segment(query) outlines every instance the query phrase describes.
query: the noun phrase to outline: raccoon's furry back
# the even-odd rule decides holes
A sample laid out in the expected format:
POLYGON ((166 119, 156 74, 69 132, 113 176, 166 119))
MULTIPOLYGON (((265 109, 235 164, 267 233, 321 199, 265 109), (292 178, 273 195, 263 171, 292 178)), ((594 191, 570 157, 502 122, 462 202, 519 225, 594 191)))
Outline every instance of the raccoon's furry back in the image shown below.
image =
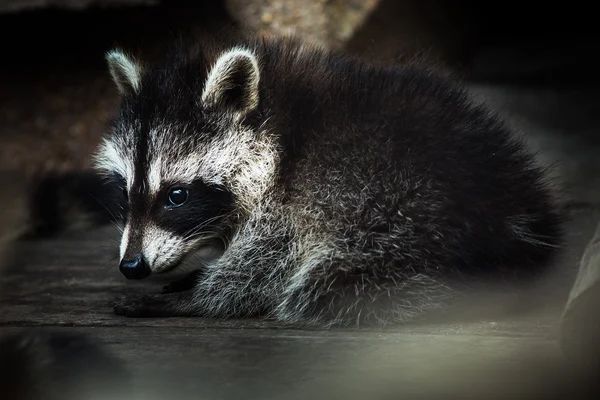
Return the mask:
MULTIPOLYGON (((325 269, 312 278, 324 286, 330 284, 333 294, 324 297, 321 307, 336 301, 337 291, 349 294, 351 314, 384 319, 402 319, 442 303, 448 293, 443 289, 467 278, 479 280, 537 276, 556 252, 562 240, 561 221, 554 192, 542 170, 519 137, 486 108, 472 103, 463 89, 428 69, 417 66, 373 66, 354 59, 319 52, 288 44, 266 44, 263 56, 263 76, 267 76, 261 97, 270 111, 268 129, 279 134, 284 145, 280 175, 280 206, 298 238, 309 238, 303 246, 315 245, 315 252, 307 256, 316 258, 323 247, 330 247, 326 256, 342 270, 335 275, 325 269), (351 293, 361 293, 358 305, 351 293), (404 300, 389 301, 389 295, 404 300)), ((306 266, 299 265, 294 277, 303 276, 306 266)), ((301 296, 315 296, 312 289, 301 296)))
POLYGON ((295 227, 309 227, 310 231, 333 232, 344 241, 339 246, 367 255, 362 264, 372 257, 385 265, 383 249, 389 262, 408 262, 418 271, 481 272, 513 269, 528 274, 552 255, 561 242, 561 225, 556 194, 547 177, 521 139, 484 106, 474 104, 461 87, 423 66, 373 65, 341 55, 328 53, 291 40, 279 41, 261 41, 251 45, 261 63, 263 84, 260 95, 266 130, 277 136, 282 148, 276 200, 289 218, 298 218, 295 227))

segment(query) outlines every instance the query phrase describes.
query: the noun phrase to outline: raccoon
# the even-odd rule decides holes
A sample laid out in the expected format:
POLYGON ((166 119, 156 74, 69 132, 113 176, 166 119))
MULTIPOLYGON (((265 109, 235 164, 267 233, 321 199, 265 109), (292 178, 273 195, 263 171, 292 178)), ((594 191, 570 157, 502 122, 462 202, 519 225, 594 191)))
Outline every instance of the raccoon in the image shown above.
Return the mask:
POLYGON ((562 244, 561 220, 552 186, 523 141, 484 106, 471 101, 461 84, 420 65, 375 64, 290 37, 245 37, 232 40, 208 38, 193 44, 177 44, 160 59, 146 63, 119 48, 106 53, 108 67, 123 100, 94 158, 98 171, 124 189, 119 201, 126 216, 120 248, 120 272, 130 280, 169 272, 203 252, 212 255, 185 278, 165 287, 162 294, 130 295, 111 303, 116 314, 132 317, 194 316, 212 318, 269 318, 285 323, 327 327, 338 325, 403 323, 451 305, 456 295, 472 281, 490 282, 538 276, 562 244))

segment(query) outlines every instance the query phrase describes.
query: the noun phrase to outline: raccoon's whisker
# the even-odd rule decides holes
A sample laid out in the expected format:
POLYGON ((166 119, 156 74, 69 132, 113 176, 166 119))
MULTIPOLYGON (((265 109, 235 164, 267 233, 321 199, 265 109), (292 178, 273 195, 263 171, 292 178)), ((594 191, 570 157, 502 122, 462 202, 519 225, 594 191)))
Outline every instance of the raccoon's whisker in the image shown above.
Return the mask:
MULTIPOLYGON (((102 235, 107 239, 114 245, 119 245, 119 239, 114 237, 111 233, 103 231, 102 230, 102 235)), ((117 233, 118 232, 120 231, 120 235, 122 235, 122 230, 117 229, 117 233)), ((113 226, 113 228, 119 228, 114 226, 113 226)))
POLYGON ((113 221, 111 225, 112 225, 119 234, 122 235, 124 234, 124 229, 115 222, 113 221))
POLYGON ((108 265, 108 268, 103 272, 106 274, 108 274, 112 269, 116 267, 117 263, 115 262, 118 261, 119 256, 115 256, 108 260, 104 263, 102 264, 102 268, 106 268, 108 265))
POLYGON ((207 226, 211 223, 220 218, 224 217, 224 215, 217 215, 217 216, 210 218, 207 220, 194 227, 184 234, 183 237, 186 238, 191 234, 195 233, 200 230, 201 230, 207 226))
POLYGON ((207 223, 203 223, 198 225, 197 225, 191 229, 184 233, 183 238, 186 239, 191 235, 195 234, 202 229, 207 225, 207 223))
MULTIPOLYGON (((109 213, 113 220, 112 222, 115 223, 118 219, 116 215, 99 199, 95 196, 90 193, 87 194, 91 197, 109 213)), ((121 231, 122 234, 122 229, 119 228, 121 231)))
POLYGON ((188 240, 201 236, 207 236, 211 234, 215 234, 218 233, 214 231, 210 231, 203 230, 203 231, 194 233, 184 237, 184 240, 188 240))
POLYGON ((267 126, 267 124, 271 119, 271 117, 269 117, 265 119, 258 128, 258 131, 261 131, 266 124, 267 126))
POLYGON ((114 246, 112 245, 98 245, 93 247, 93 250, 104 250, 109 252, 114 250, 114 246))
POLYGON ((195 238, 195 237, 211 233, 215 234, 218 233, 212 230, 217 227, 209 224, 202 224, 184 235, 182 240, 186 241, 195 238), (206 230, 209 229, 211 230, 206 230))
POLYGON ((229 240, 221 232, 215 231, 204 231, 198 233, 194 235, 191 235, 184 240, 190 240, 200 236, 207 240, 210 239, 218 239, 223 243, 225 247, 229 247, 229 240))

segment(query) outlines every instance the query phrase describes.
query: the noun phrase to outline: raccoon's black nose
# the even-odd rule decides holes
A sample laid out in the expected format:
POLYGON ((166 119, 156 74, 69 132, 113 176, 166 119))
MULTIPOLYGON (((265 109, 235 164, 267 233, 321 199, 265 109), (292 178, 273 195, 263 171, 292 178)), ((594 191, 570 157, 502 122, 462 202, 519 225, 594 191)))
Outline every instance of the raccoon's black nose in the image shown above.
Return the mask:
POLYGON ((148 277, 151 273, 149 266, 145 259, 141 254, 131 259, 123 259, 120 264, 119 268, 121 273, 128 279, 143 279, 148 277))

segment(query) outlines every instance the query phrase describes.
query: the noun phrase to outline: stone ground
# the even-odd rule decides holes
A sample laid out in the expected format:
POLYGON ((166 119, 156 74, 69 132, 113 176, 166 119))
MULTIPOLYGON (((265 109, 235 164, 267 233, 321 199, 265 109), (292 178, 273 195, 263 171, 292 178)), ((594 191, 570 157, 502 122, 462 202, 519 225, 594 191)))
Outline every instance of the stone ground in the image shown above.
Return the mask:
MULTIPOLYGON (((580 211, 568 226, 570 243, 561 259, 539 288, 530 309, 520 313, 460 323, 441 323, 390 330, 352 330, 314 331, 278 326, 260 321, 217 321, 198 319, 126 319, 113 315, 107 304, 113 297, 129 291, 155 291, 161 289, 161 281, 131 282, 122 280, 116 268, 116 232, 111 229, 87 232, 81 235, 20 243, 15 249, 7 275, 0 278, 0 334, 11 334, 34 326, 48 332, 80 332, 92 336, 130 375, 119 377, 131 384, 135 395, 120 398, 269 399, 342 398, 346 399, 437 398, 569 398, 583 388, 578 371, 564 360, 557 339, 561 312, 585 245, 592 237, 600 216, 600 212, 589 209, 580 211)), ((16 22, 0 15, 0 37, 5 37, 5 61, 0 78, 0 167, 26 169, 28 173, 86 167, 105 120, 113 113, 117 98, 102 64, 102 51, 116 43, 138 43, 140 38, 160 33, 141 28, 133 34, 128 33, 134 20, 140 26, 154 26, 158 20, 165 31, 182 21, 180 12, 124 11, 120 13, 105 12, 98 18, 53 14, 70 28, 64 35, 47 29, 56 26, 33 14, 16 22), (36 25, 40 36, 30 39, 20 38, 26 28, 36 25), (110 27, 110 36, 90 32, 104 32, 110 27), (6 37, 19 37, 18 45, 6 37)), ((499 47, 472 59, 467 83, 473 95, 489 104, 526 136, 532 148, 544 151, 545 161, 567 180, 567 189, 576 201, 600 203, 600 168, 599 109, 594 81, 578 75, 578 81, 564 83, 560 70, 552 69, 542 82, 524 84, 519 73, 531 66, 539 76, 540 68, 533 61, 511 75, 512 59, 527 60, 530 52, 507 52, 499 47)), ((373 46, 365 46, 374 28, 367 25, 362 36, 351 41, 351 51, 367 55, 374 51, 383 58, 397 55, 390 41, 373 41, 373 46)), ((211 8, 184 13, 189 20, 210 13, 210 23, 233 23, 211 8)), ((379 12, 371 22, 383 30, 394 28, 388 14, 379 12)), ((460 45, 440 54, 464 54, 460 45)), ((94 358, 85 359, 93 369, 94 358)))

